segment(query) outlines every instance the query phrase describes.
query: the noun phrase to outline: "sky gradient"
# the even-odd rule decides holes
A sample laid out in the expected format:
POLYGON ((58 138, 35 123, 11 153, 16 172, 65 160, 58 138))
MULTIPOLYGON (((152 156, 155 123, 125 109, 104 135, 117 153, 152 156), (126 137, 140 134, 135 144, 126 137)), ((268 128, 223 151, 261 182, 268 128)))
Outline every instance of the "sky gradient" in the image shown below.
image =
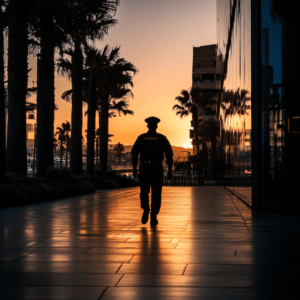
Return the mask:
MULTIPOLYGON (((157 131, 167 136, 172 145, 185 147, 190 146, 189 141, 190 117, 180 119, 171 108, 176 104, 175 97, 179 95, 182 89, 189 89, 192 84, 192 60, 193 46, 207 45, 216 43, 216 7, 215 0, 122 0, 116 15, 118 23, 97 46, 102 48, 107 44, 113 47, 117 45, 121 46, 120 50, 121 56, 135 65, 139 71, 134 78, 134 98, 130 100, 130 109, 134 111, 134 116, 123 116, 110 119, 109 132, 114 135, 111 143, 133 144, 137 136, 147 130, 144 119, 150 116, 155 116, 161 119, 157 131)), ((71 103, 67 103, 61 99, 62 92, 70 88, 71 84, 68 79, 56 76, 56 103, 59 109, 55 114, 55 128, 67 120, 71 122, 71 103)), ((33 68, 29 80, 29 86, 33 86, 31 81, 36 80, 36 58, 30 56, 30 67, 33 68)), ((83 120, 83 130, 86 130, 86 116, 83 120)), ((83 106, 83 112, 87 111, 87 106, 83 106)))

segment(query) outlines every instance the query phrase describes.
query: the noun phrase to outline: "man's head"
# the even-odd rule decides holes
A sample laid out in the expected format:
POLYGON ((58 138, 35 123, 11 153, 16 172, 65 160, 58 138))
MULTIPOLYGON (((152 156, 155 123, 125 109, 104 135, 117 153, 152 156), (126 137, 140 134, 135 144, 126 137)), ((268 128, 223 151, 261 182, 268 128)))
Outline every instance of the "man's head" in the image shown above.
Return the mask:
POLYGON ((150 131, 156 131, 157 127, 158 127, 157 124, 158 123, 160 122, 160 119, 155 117, 150 117, 146 119, 145 118, 145 122, 149 125, 146 126, 148 127, 150 131))

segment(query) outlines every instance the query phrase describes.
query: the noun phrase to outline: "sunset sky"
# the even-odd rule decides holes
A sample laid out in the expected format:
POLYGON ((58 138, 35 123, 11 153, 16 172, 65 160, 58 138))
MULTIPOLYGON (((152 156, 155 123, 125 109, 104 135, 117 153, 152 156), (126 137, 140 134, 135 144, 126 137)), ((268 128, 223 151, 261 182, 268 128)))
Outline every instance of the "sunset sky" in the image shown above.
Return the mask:
MULTIPOLYGON (((135 65, 139 71, 134 78, 134 98, 130 100, 130 109, 134 111, 134 116, 123 116, 110 119, 109 134, 113 134, 112 143, 122 143, 126 145, 133 144, 137 136, 147 130, 144 119, 150 116, 155 116, 161 119, 157 131, 167 136, 173 146, 191 147, 189 136, 190 123, 191 117, 180 119, 171 108, 176 104, 175 97, 179 95, 182 89, 190 89, 192 82, 192 60, 193 46, 207 45, 216 43, 216 4, 214 0, 122 0, 116 15, 118 23, 114 28, 110 29, 109 33, 98 46, 102 49, 107 43, 112 47, 120 45, 121 56, 135 65)), ((69 89, 71 85, 68 79, 56 76, 56 103, 59 109, 55 115, 55 128, 67 120, 71 122, 71 103, 67 103, 60 98, 63 91, 69 89)), ((36 58, 31 56, 29 60, 32 71, 29 80, 29 87, 36 78, 36 58)), ((83 130, 86 130, 86 117, 83 121, 83 130)), ((84 106, 84 113, 88 107, 84 106)))

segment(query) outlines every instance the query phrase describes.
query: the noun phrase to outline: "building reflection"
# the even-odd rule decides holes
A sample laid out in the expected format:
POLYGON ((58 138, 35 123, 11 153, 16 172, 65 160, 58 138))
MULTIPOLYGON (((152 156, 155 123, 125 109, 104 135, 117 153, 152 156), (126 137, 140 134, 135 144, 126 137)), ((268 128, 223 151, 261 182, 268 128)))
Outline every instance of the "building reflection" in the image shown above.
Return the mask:
POLYGON ((220 75, 221 79, 221 90, 218 101, 218 110, 220 129, 217 156, 217 168, 218 184, 225 185, 249 201, 251 198, 251 177, 252 173, 251 160, 251 48, 251 33, 250 29, 251 25, 251 6, 250 1, 217 1, 217 17, 218 21, 217 28, 218 31, 217 36, 218 41, 217 56, 217 71, 220 75))
POLYGON ((217 0, 217 71, 221 78, 221 90, 218 100, 218 112, 220 127, 220 137, 218 143, 216 171, 219 184, 225 185, 255 208, 281 204, 288 205, 297 204, 294 196, 298 185, 300 176, 296 174, 300 166, 299 150, 300 146, 300 104, 297 91, 299 57, 297 53, 299 42, 298 19, 293 11, 293 6, 286 2, 274 0, 217 0), (252 196, 252 189, 256 194, 252 196), (252 204, 252 199, 257 202, 252 204))

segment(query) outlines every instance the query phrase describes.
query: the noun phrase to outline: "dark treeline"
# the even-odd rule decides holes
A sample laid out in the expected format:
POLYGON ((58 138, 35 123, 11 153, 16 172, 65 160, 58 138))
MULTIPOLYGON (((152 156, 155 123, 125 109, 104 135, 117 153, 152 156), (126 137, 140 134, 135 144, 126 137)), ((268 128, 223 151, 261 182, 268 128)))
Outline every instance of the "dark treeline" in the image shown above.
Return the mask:
POLYGON ((37 72, 37 132, 36 145, 37 175, 44 177, 47 167, 53 166, 54 162, 53 156, 54 126, 55 94, 55 87, 54 80, 56 71, 61 75, 68 76, 72 84, 72 89, 63 93, 62 98, 72 102, 71 136, 70 143, 70 166, 73 174, 82 174, 82 124, 83 102, 87 103, 88 126, 87 135, 87 171, 91 176, 94 172, 95 119, 97 110, 99 112, 100 158, 100 167, 101 171, 107 171, 107 151, 109 134, 108 127, 110 117, 116 116, 115 112, 126 114, 134 114, 128 107, 128 97, 132 95, 131 89, 133 85, 132 76, 138 71, 133 64, 120 57, 120 47, 111 48, 107 45, 102 50, 97 48, 95 42, 100 41, 108 34, 109 29, 118 22, 114 17, 120 0, 81 0, 77 1, 65 0, 1 0, 0 23, 2 27, 1 49, 2 59, 1 63, 0 114, 0 144, 1 174, 8 172, 23 175, 27 175, 26 138, 26 97, 28 90, 28 55, 32 54, 38 57, 37 72), (8 41, 7 87, 5 87, 5 77, 3 45, 5 32, 7 33, 8 41), (5 135, 5 88, 8 96, 8 120, 7 137, 5 135), (60 55, 59 60, 55 61, 55 53, 60 55), (7 138, 7 148, 5 144, 7 138))

